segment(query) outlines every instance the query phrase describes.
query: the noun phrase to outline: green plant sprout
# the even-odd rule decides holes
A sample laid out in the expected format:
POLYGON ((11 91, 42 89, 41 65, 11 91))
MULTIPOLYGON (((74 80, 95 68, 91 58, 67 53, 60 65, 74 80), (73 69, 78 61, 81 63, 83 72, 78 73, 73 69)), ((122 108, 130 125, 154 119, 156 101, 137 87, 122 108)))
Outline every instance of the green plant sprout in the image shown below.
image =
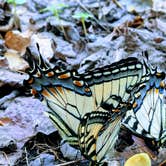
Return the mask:
POLYGON ((40 12, 44 12, 49 11, 54 15, 52 16, 55 16, 58 21, 59 21, 61 29, 66 39, 67 39, 67 36, 64 28, 61 22, 60 16, 59 15, 62 11, 62 9, 67 8, 65 7, 69 7, 68 6, 62 3, 60 4, 55 5, 57 6, 54 5, 47 7, 41 10, 40 11, 40 12))
POLYGON ((5 1, 9 4, 12 4, 14 8, 14 14, 16 14, 16 7, 17 5, 21 5, 27 2, 25 1, 27 0, 7 0, 5 1))
POLYGON ((72 17, 81 21, 83 28, 83 30, 86 37, 87 34, 86 25, 85 24, 85 20, 87 20, 89 18, 93 18, 93 16, 87 13, 86 13, 80 12, 82 13, 77 13, 72 16, 72 17))

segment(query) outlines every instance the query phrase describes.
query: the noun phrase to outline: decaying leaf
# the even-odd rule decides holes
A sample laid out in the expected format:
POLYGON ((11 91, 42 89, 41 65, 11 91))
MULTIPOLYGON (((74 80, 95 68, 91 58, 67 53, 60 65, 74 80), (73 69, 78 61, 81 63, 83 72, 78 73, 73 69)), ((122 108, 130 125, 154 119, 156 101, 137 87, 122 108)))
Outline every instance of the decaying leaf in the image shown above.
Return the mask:
POLYGON ((25 52, 26 48, 30 43, 30 35, 32 34, 28 33, 30 34, 26 33, 28 34, 18 32, 16 31, 8 31, 5 36, 5 45, 10 49, 16 50, 17 51, 23 53, 25 52))
POLYGON ((11 119, 7 117, 3 117, 1 118, 0 119, 0 126, 3 126, 7 124, 12 123, 12 119, 11 119))
POLYGON ((157 43, 162 43, 160 42, 164 41, 164 39, 160 37, 155 38, 153 40, 157 43))
POLYGON ((142 26, 144 23, 144 21, 142 17, 140 16, 136 16, 133 21, 129 21, 128 24, 129 27, 137 28, 142 26))
POLYGON ((31 45, 32 47, 36 47, 36 43, 38 43, 40 50, 40 52, 45 60, 49 61, 54 55, 54 52, 52 48, 52 41, 51 36, 49 36, 41 34, 34 34, 31 39, 32 40, 31 45))

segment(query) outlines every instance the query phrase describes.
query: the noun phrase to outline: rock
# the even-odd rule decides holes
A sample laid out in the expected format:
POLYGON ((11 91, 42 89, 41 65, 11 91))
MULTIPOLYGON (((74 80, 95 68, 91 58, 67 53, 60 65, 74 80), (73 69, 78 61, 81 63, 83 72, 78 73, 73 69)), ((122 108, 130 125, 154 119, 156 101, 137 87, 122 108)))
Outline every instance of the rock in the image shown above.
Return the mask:
POLYGON ((32 166, 42 166, 40 165, 45 166, 55 166, 55 164, 56 164, 54 155, 48 154, 42 153, 44 154, 40 154, 34 161, 31 161, 29 165, 32 166))
POLYGON ((17 148, 16 141, 12 138, 9 136, 5 135, 1 135, 0 138, 0 150, 5 151, 3 152, 9 153, 15 151, 17 148))
POLYGON ((64 157, 69 159, 72 160, 81 159, 82 157, 81 152, 78 150, 72 147, 67 143, 63 143, 65 144, 62 144, 61 149, 61 151, 64 157))

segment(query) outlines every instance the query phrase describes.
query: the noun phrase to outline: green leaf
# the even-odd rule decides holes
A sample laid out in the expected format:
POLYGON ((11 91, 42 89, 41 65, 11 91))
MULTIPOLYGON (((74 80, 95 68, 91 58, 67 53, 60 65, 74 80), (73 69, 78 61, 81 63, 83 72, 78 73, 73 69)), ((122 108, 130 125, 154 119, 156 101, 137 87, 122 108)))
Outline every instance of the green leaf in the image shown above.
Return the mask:
POLYGON ((62 3, 59 4, 58 3, 55 7, 55 5, 49 6, 45 8, 40 10, 40 12, 44 12, 49 11, 53 13, 55 16, 55 13, 59 13, 63 8, 68 7, 68 6, 62 3))
POLYGON ((12 4, 16 1, 14 0, 6 0, 7 3, 12 4))
POLYGON ((72 16, 72 17, 76 19, 84 19, 85 20, 89 18, 93 18, 93 16, 87 13, 77 13, 72 16))
POLYGON ((68 5, 61 3, 59 4, 57 4, 56 7, 57 10, 60 10, 64 8, 68 7, 68 5))
POLYGON ((26 0, 6 0, 7 3, 12 4, 22 5, 22 4, 26 3, 26 0))

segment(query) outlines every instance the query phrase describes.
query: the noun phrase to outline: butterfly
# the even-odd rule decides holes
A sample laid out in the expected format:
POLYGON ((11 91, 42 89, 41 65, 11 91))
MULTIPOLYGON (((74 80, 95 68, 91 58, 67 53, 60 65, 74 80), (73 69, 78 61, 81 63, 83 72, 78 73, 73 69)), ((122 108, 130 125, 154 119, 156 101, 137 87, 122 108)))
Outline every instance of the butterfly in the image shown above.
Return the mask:
POLYGON ((117 137, 121 122, 122 116, 130 107, 133 100, 131 95, 132 89, 137 90, 137 85, 139 85, 140 81, 145 82, 141 79, 146 74, 148 69, 136 58, 130 58, 124 59, 110 65, 80 74, 76 71, 63 70, 57 67, 52 69, 45 63, 40 53, 37 61, 33 59, 29 52, 28 59, 31 69, 28 70, 29 78, 24 81, 24 85, 29 88, 31 88, 31 93, 41 99, 49 109, 47 113, 48 116, 52 121, 58 130, 63 139, 73 146, 81 150, 82 154, 93 163, 102 163, 105 157, 113 147, 117 137))

